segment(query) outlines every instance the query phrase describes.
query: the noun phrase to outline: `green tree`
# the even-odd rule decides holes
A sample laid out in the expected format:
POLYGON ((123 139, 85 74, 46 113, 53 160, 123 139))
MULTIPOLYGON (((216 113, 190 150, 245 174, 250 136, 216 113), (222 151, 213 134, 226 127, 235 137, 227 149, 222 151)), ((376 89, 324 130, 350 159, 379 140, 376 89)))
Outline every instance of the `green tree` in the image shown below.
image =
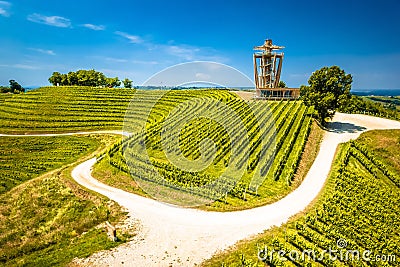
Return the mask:
POLYGON ((58 72, 53 72, 52 76, 47 80, 54 86, 62 85, 62 74, 58 72))
POLYGON ((10 89, 12 93, 20 93, 25 92, 25 90, 19 83, 14 80, 9 80, 10 85, 10 89))
POLYGON ((287 87, 285 82, 283 81, 279 81, 278 86, 278 88, 286 88, 287 87))
POLYGON ((10 87, 6 86, 0 86, 0 92, 3 93, 11 93, 11 91, 10 87))
POLYGON ((131 80, 127 78, 126 78, 122 81, 124 85, 124 88, 132 88, 132 80, 131 80))
POLYGON ((61 77, 61 84, 59 84, 63 86, 72 85, 69 83, 68 76, 67 74, 62 74, 61 77))
POLYGON ((72 71, 67 74, 62 74, 58 72, 53 72, 52 76, 47 80, 55 86, 60 85, 65 86, 69 85, 70 86, 82 86, 97 87, 104 86, 115 87, 120 86, 121 82, 119 81, 118 77, 114 78, 108 78, 101 72, 96 71, 94 69, 90 70, 79 70, 75 72, 72 71))
POLYGON ((111 88, 117 87, 120 86, 121 82, 120 82, 118 77, 114 77, 116 78, 107 78, 107 86, 111 88))
POLYGON ((77 85, 78 83, 78 78, 77 73, 73 72, 68 72, 70 73, 66 74, 66 81, 68 83, 63 85, 77 85))
POLYGON ((313 106, 316 112, 316 116, 318 120, 322 125, 326 125, 326 119, 334 116, 336 109, 346 104, 351 96, 350 92, 352 80, 352 76, 341 69, 337 66, 330 67, 324 67, 314 72, 310 77, 308 81, 309 86, 302 85, 300 88, 301 98, 307 106, 313 106))
POLYGON ((106 85, 107 81, 107 77, 104 74, 100 72, 96 72, 95 75, 95 82, 96 86, 106 86, 107 84, 106 85))
POLYGON ((77 80, 77 85, 82 86, 90 86, 89 78, 87 74, 87 70, 79 70, 76 72, 77 80))

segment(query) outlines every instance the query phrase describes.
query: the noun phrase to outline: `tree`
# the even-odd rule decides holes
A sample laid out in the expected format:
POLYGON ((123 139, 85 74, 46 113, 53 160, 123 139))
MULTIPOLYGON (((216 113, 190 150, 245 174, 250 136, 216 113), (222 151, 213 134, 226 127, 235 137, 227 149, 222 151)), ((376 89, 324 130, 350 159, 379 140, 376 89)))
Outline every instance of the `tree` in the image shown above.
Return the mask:
POLYGON ((127 78, 126 78, 122 81, 123 83, 125 88, 132 88, 132 80, 131 80, 127 78))
POLYGON ((114 77, 116 78, 108 78, 106 79, 107 83, 107 86, 111 88, 120 86, 121 82, 120 82, 118 77, 114 77))
POLYGON ((9 80, 10 86, 10 91, 13 93, 20 93, 25 92, 25 90, 19 83, 14 80, 9 80))
POLYGON ((10 87, 6 86, 0 86, 0 93, 12 93, 10 87))
POLYGON ((308 81, 309 86, 302 85, 300 88, 301 98, 307 106, 313 106, 316 112, 316 116, 318 120, 322 125, 326 125, 326 119, 334 116, 336 109, 346 104, 351 96, 350 92, 352 80, 352 76, 346 73, 336 65, 331 67, 324 67, 314 72, 310 77, 308 81))
POLYGON ((73 72, 68 72, 70 73, 66 74, 66 79, 65 83, 67 83, 62 85, 77 85, 78 83, 78 78, 77 73, 73 72))
POLYGON ((115 87, 120 86, 121 82, 119 81, 118 77, 114 78, 108 78, 101 72, 96 71, 94 69, 90 70, 79 70, 75 72, 70 72, 67 74, 62 74, 58 72, 53 72, 52 76, 47 80, 55 86, 59 85, 64 86, 77 86, 100 87, 105 87, 103 86, 115 87))
POLYGON ((278 88, 286 88, 287 87, 285 82, 283 81, 279 81, 278 86, 278 88))
POLYGON ((62 85, 62 74, 58 72, 53 72, 52 76, 47 80, 54 86, 62 85))

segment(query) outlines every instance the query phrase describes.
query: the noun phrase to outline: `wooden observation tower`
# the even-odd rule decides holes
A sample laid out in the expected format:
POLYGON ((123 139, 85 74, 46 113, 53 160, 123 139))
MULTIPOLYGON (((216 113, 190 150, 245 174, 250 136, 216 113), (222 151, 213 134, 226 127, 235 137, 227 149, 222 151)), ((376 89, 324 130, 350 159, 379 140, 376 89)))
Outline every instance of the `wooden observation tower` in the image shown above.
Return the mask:
POLYGON ((278 46, 273 44, 271 39, 266 39, 263 45, 254 47, 254 50, 262 52, 255 52, 253 56, 254 62, 254 74, 256 89, 256 98, 283 99, 281 98, 292 99, 297 99, 299 96, 299 89, 291 88, 278 88, 281 72, 284 53, 278 51, 283 49, 283 46, 278 46))

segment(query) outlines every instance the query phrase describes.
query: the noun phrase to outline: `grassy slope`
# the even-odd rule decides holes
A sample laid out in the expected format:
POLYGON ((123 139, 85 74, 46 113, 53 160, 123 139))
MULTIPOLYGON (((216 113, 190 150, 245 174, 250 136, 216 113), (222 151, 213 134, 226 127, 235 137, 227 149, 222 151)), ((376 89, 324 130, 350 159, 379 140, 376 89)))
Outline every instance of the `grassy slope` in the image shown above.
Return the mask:
MULTIPOLYGON (((228 104, 236 110, 246 125, 248 133, 251 137, 249 141, 254 143, 255 150, 250 153, 247 168, 241 180, 234 189, 222 199, 202 208, 207 210, 224 211, 238 210, 260 206, 276 201, 292 191, 302 180, 312 161, 315 157, 319 142, 322 136, 315 125, 313 129, 314 135, 311 139, 310 149, 315 151, 305 153, 300 168, 296 168, 297 161, 301 156, 301 151, 309 125, 309 112, 301 102, 250 102, 251 109, 256 115, 257 123, 252 124, 253 113, 248 111, 249 107, 246 102, 235 98, 228 99, 228 104), (259 175, 260 170, 253 166, 264 166, 269 155, 261 156, 258 163, 257 159, 260 151, 257 139, 264 134, 263 130, 268 129, 269 121, 259 129, 259 125, 266 121, 269 110, 273 110, 274 123, 277 128, 275 143, 282 141, 282 146, 278 149, 270 171, 265 172, 264 176, 259 175), (253 177, 264 181, 257 191, 248 189, 248 185, 253 177), (296 169, 298 174, 293 178, 292 174, 296 169), (281 172, 277 171, 279 165, 283 166, 281 172), (288 155, 287 159, 283 158, 288 155)), ((230 149, 224 150, 223 146, 229 145, 229 137, 224 133, 223 128, 206 120, 196 119, 185 125, 180 136, 190 133, 190 138, 180 142, 180 147, 187 159, 192 159, 195 154, 199 155, 198 143, 206 138, 212 139, 218 146, 216 155, 224 155, 216 160, 200 173, 215 177, 219 177, 226 169, 226 164, 230 159, 230 149)), ((132 192, 143 194, 129 173, 121 148, 116 153, 112 152, 111 165, 109 155, 105 156, 102 161, 95 166, 94 175, 103 181, 113 186, 132 192)), ((157 129, 149 140, 146 150, 155 165, 159 164, 159 172, 169 169, 166 177, 179 178, 171 182, 188 187, 188 184, 196 182, 192 174, 183 172, 177 176, 180 170, 170 164, 159 144, 159 130, 157 129)), ((188 113, 205 112, 201 109, 206 108, 210 102, 198 103, 194 102, 184 111, 188 113), (189 109, 194 108, 193 112, 189 109)), ((142 175, 151 179, 154 175, 147 175, 146 168, 139 167, 133 173, 142 175)), ((138 148, 139 153, 133 150, 133 154, 143 157, 143 152, 138 148)), ((188 91, 180 94, 185 97, 192 97, 188 91)), ((176 105, 174 95, 167 99, 176 105)), ((138 142, 134 142, 127 147, 135 147, 138 142)), ((242 158, 242 154, 234 158, 242 158)), ((216 96, 220 99, 225 96, 216 96)), ((225 118, 228 124, 231 121, 225 118)), ((194 187, 199 185, 194 183, 194 187)))
POLYGON ((68 132, 90 130, 109 130, 113 129, 120 130, 127 107, 136 90, 132 89, 120 89, 77 87, 44 87, 39 89, 30 91, 24 94, 0 96, 0 133, 7 133, 57 132, 68 132))
MULTIPOLYGON (((94 166, 93 175, 97 179, 114 187, 120 188, 126 191, 138 194, 143 196, 147 196, 145 192, 138 186, 133 178, 129 174, 109 165, 109 156, 105 154, 105 158, 94 166)), ((314 122, 312 125, 310 134, 306 143, 304 151, 301 157, 301 159, 291 187, 287 187, 278 194, 274 196, 278 199, 281 198, 300 185, 312 164, 319 150, 319 145, 322 140, 323 132, 319 126, 314 122)), ((223 211, 227 211, 244 209, 267 204, 275 201, 274 197, 269 198, 264 198, 263 201, 257 203, 249 201, 242 201, 236 205, 231 203, 227 205, 222 201, 218 201, 208 206, 199 207, 204 210, 223 211)))
POLYGON ((393 104, 396 108, 398 110, 400 110, 400 96, 391 97, 381 96, 366 96, 362 98, 364 98, 374 102, 380 103, 384 105, 386 108, 389 104, 393 104))
POLYGON ((64 165, 72 162, 86 154, 92 152, 100 145, 98 140, 92 138, 73 136, 65 137, 31 137, 0 137, 1 144, 0 159, 0 194, 8 191, 14 187, 24 182, 40 175, 54 169, 59 168, 64 165))
MULTIPOLYGON (((132 107, 135 111, 135 118, 133 122, 140 120, 143 108, 149 106, 153 100, 160 94, 156 91, 139 91, 123 89, 72 87, 65 88, 47 87, 19 95, 7 95, 7 99, 0 107, 0 132, 26 133, 33 132, 59 132, 110 129, 121 129, 126 110, 132 96, 141 97, 140 105, 132 107)), ((245 201, 243 192, 245 185, 238 188, 238 192, 235 196, 227 195, 227 206, 224 201, 216 203, 209 209, 222 209, 231 210, 240 209, 262 205, 280 198, 292 190, 293 186, 288 186, 287 178, 290 174, 285 170, 277 182, 278 178, 268 177, 268 183, 272 186, 261 186, 259 192, 268 197, 257 197, 254 193, 247 193, 245 201)), ((235 100, 237 96, 228 92, 221 92, 206 90, 193 90, 189 91, 174 91, 168 92, 168 97, 158 103, 160 107, 150 116, 150 120, 160 119, 166 110, 173 108, 175 102, 169 101, 177 99, 177 104, 193 97, 204 96, 214 96, 218 99, 235 100)), ((222 161, 209 171, 212 175, 225 169, 222 161)), ((284 108, 291 114, 295 113, 297 104, 290 108, 291 103, 284 108)), ((245 177, 248 181, 254 172, 249 172, 245 177)), ((125 179, 129 186, 136 185, 125 179)), ((225 156, 224 160, 228 160, 230 156, 225 156)), ((161 156, 156 159, 162 162, 161 156)), ((278 162, 282 153, 278 155, 278 162)), ((120 180, 113 184, 120 184, 120 180)), ((287 127, 288 121, 283 125, 287 127)), ((284 146, 290 147, 285 142, 284 146)), ((279 150, 282 152, 288 148, 279 150)), ((300 146, 295 143, 295 147, 300 146)), ((157 151, 153 151, 157 156, 157 151)), ((289 159, 292 163, 294 159, 289 159)), ((13 172, 16 168, 11 168, 13 172)), ((8 187, 13 185, 3 185, 8 187)), ((300 143, 302 138, 299 138, 300 143)))
MULTIPOLYGON (((66 265, 75 257, 85 257, 96 251, 113 247, 124 241, 126 237, 120 235, 120 241, 116 243, 109 241, 105 233, 100 229, 93 228, 106 220, 114 222, 123 219, 124 215, 116 204, 96 194, 89 193, 73 182, 70 173, 72 169, 71 165, 50 172, 36 178, 29 174, 29 169, 18 168, 20 174, 26 173, 31 180, 24 182, 0 195, 0 264, 6 266, 45 266, 66 265)), ((2 142, 2 148, 6 149, 5 144, 14 145, 16 141, 22 147, 26 147, 34 142, 40 145, 31 148, 41 148, 29 154, 30 160, 34 165, 41 165, 46 157, 42 154, 53 155, 49 158, 58 158, 57 165, 45 164, 46 168, 40 171, 45 172, 63 165, 77 160, 84 155, 91 154, 99 145, 101 149, 121 138, 113 136, 72 137, 55 137, 15 138, 6 138, 8 142, 2 142), (54 144, 64 144, 58 148, 50 145, 48 152, 43 145, 50 141, 54 144), (80 152, 66 153, 64 152, 77 150, 80 152), (88 144, 82 150, 82 143, 88 144)), ((19 159, 26 157, 25 149, 15 150, 9 161, 16 167, 25 163, 19 159)))
MULTIPOLYGON (((142 90, 115 88, 68 87, 44 87, 21 94, 12 95, 8 94, 0 94, 0 133, 17 133, 52 132, 68 132, 98 130, 121 130, 123 125, 127 109, 133 97, 142 99, 137 104, 131 107, 135 115, 133 122, 138 121, 144 121, 141 112, 144 107, 150 107, 158 97, 166 93, 170 95, 180 95, 186 91, 142 90)), ((192 90, 190 94, 202 95, 209 90, 192 90)), ((156 119, 157 115, 156 113, 151 119, 156 119)), ((168 105, 168 102, 162 104, 168 105)), ((230 93, 225 94, 232 96, 230 93)))
MULTIPOLYGON (((373 255, 396 255, 397 262, 387 262, 388 266, 398 266, 400 255, 398 248, 400 244, 399 232, 400 212, 400 188, 391 181, 382 172, 372 173, 366 169, 356 157, 350 156, 343 173, 348 175, 341 175, 340 170, 349 145, 347 144, 340 148, 326 186, 318 199, 312 203, 304 213, 296 215, 287 223, 280 227, 276 227, 250 240, 241 241, 233 248, 217 255, 202 264, 205 266, 219 266, 223 263, 227 266, 266 266, 257 257, 258 249, 266 247, 278 250, 282 248, 300 251, 307 248, 315 248, 318 252, 331 246, 335 250, 337 239, 344 238, 348 243, 348 249, 357 249, 361 251, 371 250, 373 255)), ((400 130, 390 130, 388 131, 372 131, 360 135, 359 142, 367 146, 370 151, 390 169, 396 173, 400 173, 400 158, 398 152, 400 148, 400 130)), ((355 262, 331 262, 327 261, 319 263, 308 261, 309 266, 326 266, 332 264, 340 266, 351 266, 355 262)), ((363 262, 365 264, 379 266, 383 265, 383 263, 363 262)), ((290 261, 285 261, 282 266, 296 266, 290 261)), ((301 266, 308 262, 298 262, 301 266)))

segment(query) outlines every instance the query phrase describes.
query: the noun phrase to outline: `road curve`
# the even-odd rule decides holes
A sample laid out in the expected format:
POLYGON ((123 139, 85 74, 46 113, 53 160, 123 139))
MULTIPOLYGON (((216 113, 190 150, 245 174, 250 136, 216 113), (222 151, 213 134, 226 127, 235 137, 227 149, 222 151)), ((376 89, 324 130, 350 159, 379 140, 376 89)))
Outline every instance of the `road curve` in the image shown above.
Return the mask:
POLYGON ((331 167, 338 144, 356 138, 364 131, 375 129, 400 129, 400 122, 369 116, 337 113, 325 134, 315 161, 301 185, 281 200, 265 206, 248 210, 222 213, 203 211, 172 206, 120 190, 101 183, 91 176, 91 169, 96 159, 89 160, 77 166, 72 173, 73 178, 80 184, 108 197, 127 209, 131 217, 138 219, 142 227, 139 237, 129 243, 107 252, 100 252, 83 261, 98 266, 193 266, 212 256, 215 252, 225 249, 238 241, 262 232, 272 226, 284 223, 292 216, 305 209, 318 194, 323 187, 331 167))
MULTIPOLYGON (((141 226, 140 232, 134 240, 109 251, 100 252, 78 262, 84 265, 101 266, 193 266, 212 256, 215 252, 225 249, 238 241, 259 233, 275 225, 280 225, 288 220, 292 216, 305 209, 318 194, 323 187, 331 167, 338 144, 356 138, 364 131, 375 129, 400 129, 400 122, 369 116, 337 113, 330 125, 330 130, 326 131, 317 156, 306 177, 300 186, 281 200, 265 206, 248 210, 222 213, 203 211, 178 207, 165 204, 111 187, 96 180, 91 174, 92 167, 96 161, 95 157, 80 164, 73 169, 72 176, 78 183, 115 201, 128 210, 130 217, 138 220, 141 226)), ((114 133, 125 134, 117 131, 106 131, 102 132, 90 132, 84 133, 114 133)), ((71 135, 69 134, 53 134, 57 135, 71 135)))

